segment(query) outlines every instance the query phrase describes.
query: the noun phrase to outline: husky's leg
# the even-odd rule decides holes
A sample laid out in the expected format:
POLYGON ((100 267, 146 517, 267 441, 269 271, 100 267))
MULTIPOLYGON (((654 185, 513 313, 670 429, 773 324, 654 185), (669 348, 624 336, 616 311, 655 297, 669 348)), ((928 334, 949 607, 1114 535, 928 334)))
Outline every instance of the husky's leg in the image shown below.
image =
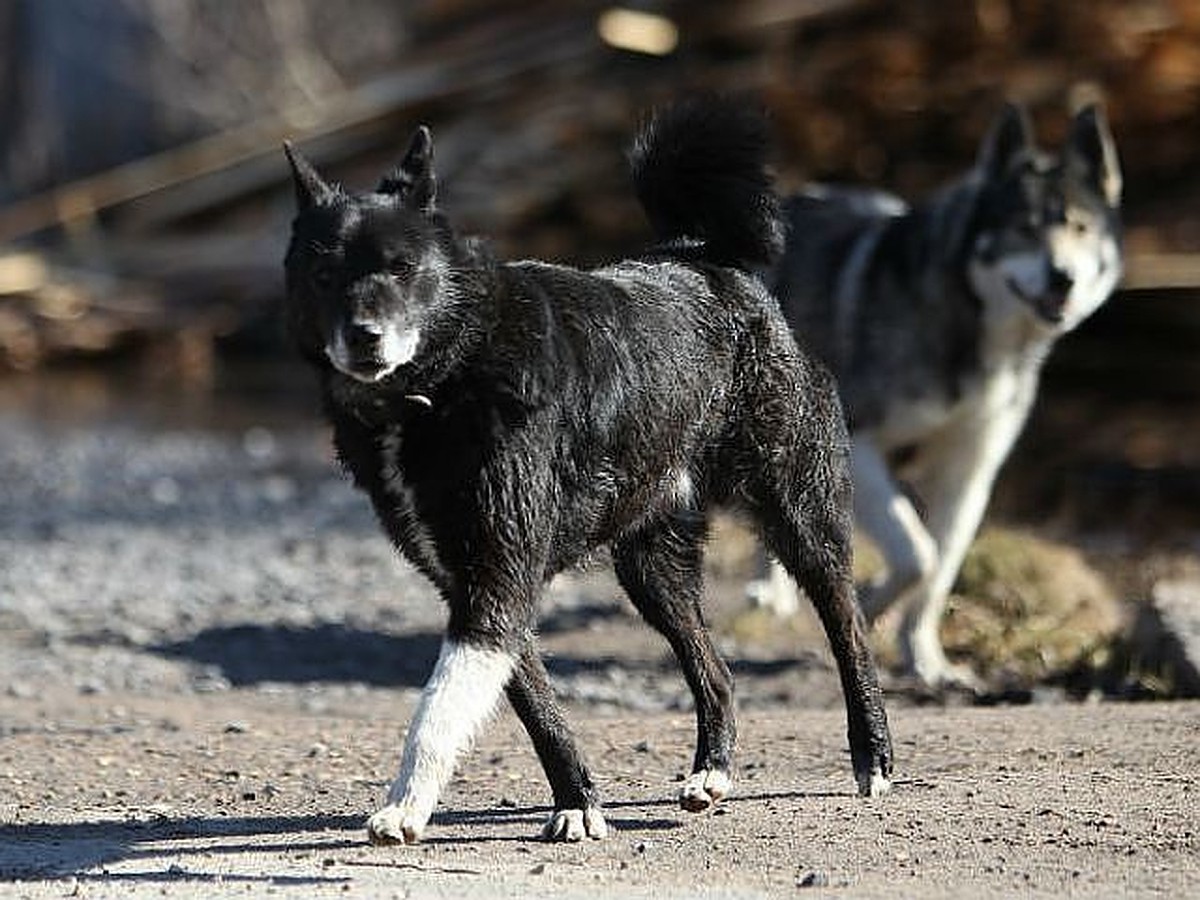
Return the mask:
POLYGON ((877 546, 884 558, 884 572, 860 588, 859 600, 868 624, 879 617, 902 595, 933 575, 938 559, 937 545, 926 529, 913 505, 896 484, 881 453, 868 437, 855 435, 852 450, 852 474, 854 485, 854 511, 857 522, 877 546))
POLYGON ((682 515, 653 524, 623 540, 613 551, 618 579, 643 617, 667 639, 680 664, 695 700, 697 721, 697 745, 690 777, 686 780, 680 794, 680 804, 690 811, 702 811, 726 795, 731 787, 730 772, 736 732, 732 700, 733 680, 713 643, 702 614, 702 543, 705 527, 702 520, 682 515))
POLYGON ((939 549, 936 567, 907 600, 900 635, 901 651, 908 669, 930 687, 955 686, 978 690, 982 685, 969 669, 951 664, 946 658, 939 635, 939 627, 949 593, 984 516, 998 469, 1014 442, 1024 418, 1023 411, 1014 409, 1011 415, 1001 416, 939 437, 939 446, 930 450, 937 455, 925 468, 926 475, 916 485, 928 505, 927 522, 939 549))
POLYGON ((506 651, 447 638, 411 723, 405 743, 399 772, 389 792, 386 805, 367 820, 368 834, 373 843, 413 843, 419 840, 440 795, 451 776, 457 759, 492 713, 513 671, 515 659, 506 651))
POLYGON ((510 701, 531 739, 552 789, 555 811, 542 829, 544 840, 574 842, 587 837, 598 839, 607 836, 607 827, 598 805, 598 794, 571 731, 557 702, 532 635, 527 641, 506 689, 510 701))

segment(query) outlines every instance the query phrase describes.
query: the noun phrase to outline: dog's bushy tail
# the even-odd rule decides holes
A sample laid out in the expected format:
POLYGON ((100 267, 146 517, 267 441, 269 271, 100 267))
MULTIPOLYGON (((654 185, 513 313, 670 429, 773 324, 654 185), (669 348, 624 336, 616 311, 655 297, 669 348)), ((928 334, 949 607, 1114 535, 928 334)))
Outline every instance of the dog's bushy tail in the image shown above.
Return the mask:
POLYGON ((707 96, 687 99, 654 114, 637 135, 629 154, 637 195, 661 241, 696 245, 694 252, 706 260, 744 268, 771 264, 782 251, 785 236, 778 202, 766 164, 769 142, 767 122, 759 110, 726 99, 707 96))

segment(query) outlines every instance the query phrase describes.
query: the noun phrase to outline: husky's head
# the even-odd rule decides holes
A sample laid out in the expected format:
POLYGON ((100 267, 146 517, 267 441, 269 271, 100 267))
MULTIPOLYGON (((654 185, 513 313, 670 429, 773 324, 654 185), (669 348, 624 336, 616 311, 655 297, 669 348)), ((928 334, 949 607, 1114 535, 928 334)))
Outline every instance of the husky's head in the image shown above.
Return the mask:
POLYGON ((423 353, 430 328, 440 308, 450 301, 452 236, 435 207, 436 182, 432 166, 432 140, 427 127, 416 131, 402 162, 369 193, 352 195, 329 183, 289 144, 284 148, 292 168, 298 208, 285 261, 290 325, 303 353, 313 359, 325 359, 337 370, 363 383, 379 382, 423 353))
POLYGON ((1027 118, 1020 108, 1010 105, 1005 109, 982 146, 976 172, 979 188, 967 269, 968 279, 990 312, 1008 315, 1020 311, 1031 316, 1041 329, 1059 333, 1073 329, 1109 296, 1120 278, 1119 209, 1122 180, 1113 139, 1099 107, 1085 107, 1074 118, 1066 145, 1057 157, 1040 152, 1033 143, 1027 118))

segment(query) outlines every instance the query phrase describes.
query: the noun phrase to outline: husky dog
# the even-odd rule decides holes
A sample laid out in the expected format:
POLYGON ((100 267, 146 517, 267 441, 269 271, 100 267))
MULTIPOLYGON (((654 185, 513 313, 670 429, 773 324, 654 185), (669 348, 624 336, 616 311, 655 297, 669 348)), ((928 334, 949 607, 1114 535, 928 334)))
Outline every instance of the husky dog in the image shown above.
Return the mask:
POLYGON ((527 730, 551 785, 554 809, 542 837, 572 842, 606 835, 597 790, 554 695, 536 645, 536 605, 549 578, 609 544, 618 577, 635 606, 672 646, 695 697, 697 749, 679 800, 686 810, 705 809, 730 791, 735 730, 731 678, 707 630, 701 610, 701 560, 708 507, 717 502, 737 502, 755 516, 770 547, 816 603, 836 657, 845 695, 853 770, 862 795, 883 793, 893 764, 888 725, 852 582, 849 442, 833 383, 823 366, 800 355, 774 300, 748 269, 769 263, 783 245, 777 203, 764 168, 766 130, 761 118, 716 100, 695 100, 653 117, 631 153, 637 191, 662 243, 641 256, 589 272, 537 261, 497 262, 480 242, 461 238, 437 207, 430 132, 419 128, 401 164, 370 192, 352 195, 327 182, 289 146, 299 208, 286 258, 288 315, 300 349, 316 369, 340 460, 369 498, 390 539, 439 589, 450 610, 442 650, 414 716, 387 803, 366 824, 372 842, 408 844, 419 839, 456 762, 504 694, 527 730))
POLYGON ((788 245, 770 280, 795 335, 833 368, 850 421, 856 519, 884 556, 886 571, 859 593, 868 622, 901 601, 900 647, 907 670, 928 686, 979 686, 969 669, 949 665, 937 634, 945 601, 986 508, 994 478, 1013 445, 1034 402, 1040 369, 1055 340, 1077 326, 1109 297, 1122 274, 1119 214, 1121 176, 1114 144, 1101 110, 1093 106, 1077 113, 1061 156, 1049 156, 1034 147, 1025 111, 1011 104, 999 115, 970 173, 911 209, 892 195, 862 190, 815 188, 787 200, 788 245))

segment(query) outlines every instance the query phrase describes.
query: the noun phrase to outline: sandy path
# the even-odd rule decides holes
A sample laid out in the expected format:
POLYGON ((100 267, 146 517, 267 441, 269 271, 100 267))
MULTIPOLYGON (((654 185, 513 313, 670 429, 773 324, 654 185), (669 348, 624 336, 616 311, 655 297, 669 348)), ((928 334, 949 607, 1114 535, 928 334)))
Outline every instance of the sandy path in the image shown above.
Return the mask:
POLYGON ((909 708, 893 711, 900 774, 893 794, 875 802, 855 798, 846 764, 841 714, 829 711, 752 710, 744 715, 735 795, 714 814, 686 815, 670 800, 690 749, 688 714, 574 715, 601 781, 614 834, 606 841, 568 847, 534 841, 548 793, 525 740, 511 714, 498 718, 462 768, 422 846, 375 849, 365 843, 361 822, 383 792, 412 699, 395 691, 371 689, 314 712, 296 696, 236 691, 209 697, 104 696, 91 702, 77 694, 0 700, 5 737, 0 745, 0 893, 29 897, 236 896, 266 892, 291 896, 486 897, 495 896, 792 896, 807 876, 846 896, 1188 896, 1200 881, 1200 813, 1193 769, 1200 742, 1200 704, 1034 706, 990 709, 909 708))

